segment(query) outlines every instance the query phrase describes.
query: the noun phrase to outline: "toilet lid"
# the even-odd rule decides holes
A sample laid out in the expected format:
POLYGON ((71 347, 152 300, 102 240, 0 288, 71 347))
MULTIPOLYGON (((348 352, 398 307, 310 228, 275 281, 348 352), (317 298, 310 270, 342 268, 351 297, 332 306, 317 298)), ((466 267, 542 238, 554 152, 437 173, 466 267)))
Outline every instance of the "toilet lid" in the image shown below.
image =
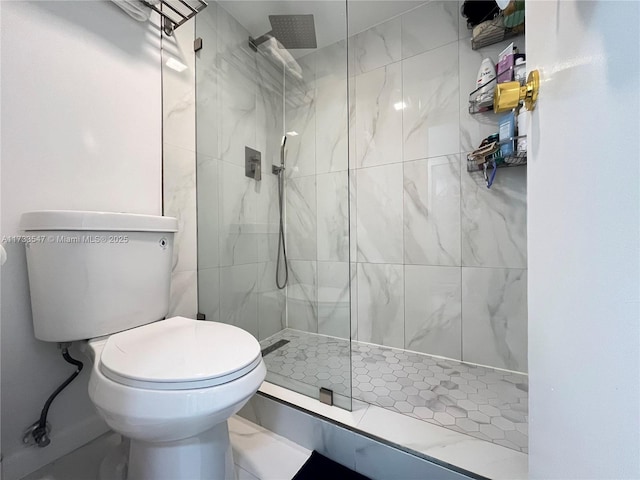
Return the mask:
POLYGON ((174 317, 111 335, 107 341, 101 354, 100 365, 102 373, 112 380, 123 384, 145 388, 164 389, 181 389, 202 388, 228 382, 242 376, 255 368, 261 361, 260 345, 251 334, 235 326, 209 321, 198 321, 181 317, 174 317))

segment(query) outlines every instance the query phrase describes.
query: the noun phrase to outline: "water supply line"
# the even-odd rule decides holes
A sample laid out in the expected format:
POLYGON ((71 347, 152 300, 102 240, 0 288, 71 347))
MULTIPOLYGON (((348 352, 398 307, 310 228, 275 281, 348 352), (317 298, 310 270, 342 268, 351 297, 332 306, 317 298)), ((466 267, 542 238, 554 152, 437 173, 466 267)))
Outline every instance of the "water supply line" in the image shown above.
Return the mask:
POLYGON ((280 158, 281 162, 280 166, 273 166, 272 172, 278 176, 279 223, 278 246, 276 270, 276 285, 278 289, 283 289, 286 287, 288 280, 288 262, 287 258, 284 231, 283 209, 284 207, 284 191, 285 149, 287 138, 285 134, 282 138, 281 145, 280 158), (284 261, 284 279, 282 283, 280 283, 280 274, 281 256, 284 261))
POLYGON ((76 370, 49 396, 41 412, 39 420, 29 427, 23 437, 23 443, 28 444, 34 443, 39 447, 44 448, 50 444, 50 427, 47 421, 48 412, 52 403, 57 396, 61 392, 79 375, 83 368, 83 363, 71 357, 68 351, 71 343, 60 343, 58 348, 61 348, 63 357, 66 362, 76 366, 76 370))

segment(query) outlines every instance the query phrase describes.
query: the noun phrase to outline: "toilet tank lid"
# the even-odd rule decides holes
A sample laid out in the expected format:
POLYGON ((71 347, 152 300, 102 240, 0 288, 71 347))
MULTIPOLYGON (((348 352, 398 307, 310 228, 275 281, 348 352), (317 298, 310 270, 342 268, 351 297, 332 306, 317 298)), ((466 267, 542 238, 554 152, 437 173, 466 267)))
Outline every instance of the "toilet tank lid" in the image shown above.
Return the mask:
POLYGON ((86 211, 54 210, 43 210, 24 213, 21 218, 21 229, 25 231, 85 231, 148 232, 177 232, 178 228, 177 218, 160 216, 125 213, 86 211))

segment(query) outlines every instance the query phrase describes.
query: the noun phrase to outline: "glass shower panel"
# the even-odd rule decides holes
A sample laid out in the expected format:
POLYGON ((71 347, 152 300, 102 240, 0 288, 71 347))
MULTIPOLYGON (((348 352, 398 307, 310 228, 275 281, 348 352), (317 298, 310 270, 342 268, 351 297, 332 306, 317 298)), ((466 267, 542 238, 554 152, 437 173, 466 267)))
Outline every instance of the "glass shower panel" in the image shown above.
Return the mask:
POLYGON ((351 409, 348 126, 348 86, 345 1, 303 2, 213 1, 196 19, 196 37, 202 38, 202 48, 196 54, 198 238, 198 272, 199 310, 207 319, 233 324, 250 332, 262 343, 268 381, 316 398, 331 396, 336 405, 351 409))

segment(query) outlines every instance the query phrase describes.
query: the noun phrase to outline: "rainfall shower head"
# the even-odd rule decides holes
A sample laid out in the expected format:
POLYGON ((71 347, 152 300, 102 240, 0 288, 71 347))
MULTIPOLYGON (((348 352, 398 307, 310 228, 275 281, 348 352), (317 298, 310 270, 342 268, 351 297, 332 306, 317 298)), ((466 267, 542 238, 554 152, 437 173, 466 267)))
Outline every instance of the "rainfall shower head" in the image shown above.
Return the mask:
POLYGON ((251 47, 256 51, 258 46, 271 38, 275 38, 285 49, 313 49, 317 48, 317 44, 314 19, 313 14, 302 14, 300 15, 269 15, 269 19, 272 27, 271 31, 255 39, 250 37, 249 42, 251 47))
POLYGON ((314 17, 311 13, 302 15, 268 15, 272 28, 271 34, 287 49, 313 49, 317 48, 316 34, 315 30, 314 17))

